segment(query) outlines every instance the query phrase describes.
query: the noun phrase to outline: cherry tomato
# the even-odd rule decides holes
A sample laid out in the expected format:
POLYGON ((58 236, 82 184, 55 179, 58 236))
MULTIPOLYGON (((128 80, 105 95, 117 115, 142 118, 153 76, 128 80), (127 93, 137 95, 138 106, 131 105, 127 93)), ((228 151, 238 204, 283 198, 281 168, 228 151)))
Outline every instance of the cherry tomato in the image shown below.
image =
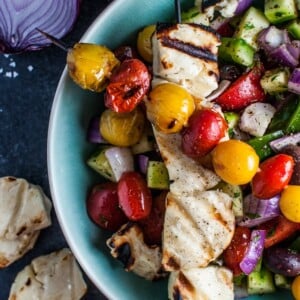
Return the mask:
POLYGON ((300 300, 300 275, 299 275, 295 277, 292 283, 291 288, 292 294, 295 299, 296 300, 300 300))
POLYGON ((118 230, 121 226, 127 222, 127 218, 119 206, 119 202, 117 192, 117 183, 107 182, 109 183, 98 184, 94 186, 88 196, 86 204, 87 210, 88 215, 94 223, 105 229, 109 230, 114 231, 118 230))
POLYGON ((225 120, 218 112, 208 109, 196 110, 193 115, 189 119, 187 127, 183 129, 182 134, 182 144, 183 152, 187 155, 191 157, 199 158, 204 156, 210 152, 219 142, 221 138, 225 136, 227 129, 227 124, 225 120))
POLYGON ((150 87, 150 81, 151 77, 149 72, 147 68, 143 62, 137 59, 126 59, 121 64, 110 77, 110 81, 106 89, 105 99, 105 103, 106 107, 120 113, 125 112, 131 112, 142 100, 148 91, 150 87))
POLYGON ((279 216, 275 218, 265 222, 262 224, 258 226, 258 229, 266 230, 268 232, 267 233, 264 245, 265 248, 268 248, 283 241, 284 240, 290 237, 294 234, 299 230, 300 230, 300 224, 298 223, 292 222, 287 219, 284 216, 280 215, 279 216))
POLYGON ((259 163, 259 158, 255 151, 251 146, 244 142, 237 140, 230 140, 221 142, 213 149, 212 154, 212 158, 213 166, 215 171, 224 181, 234 185, 239 185, 249 183, 257 171, 259 163))
POLYGON ((283 191, 281 195, 280 201, 279 203, 281 211, 284 216, 291 221, 296 222, 300 222, 300 185, 288 185, 283 191))
POLYGON ((139 223, 141 226, 144 234, 144 238, 145 242, 149 245, 160 245, 162 242, 162 234, 164 221, 165 209, 165 199, 168 191, 164 191, 161 193, 153 199, 153 202, 151 211, 148 217, 140 221, 139 223))
POLYGON ((236 110, 240 110, 252 103, 262 101, 265 99, 266 95, 260 84, 260 80, 263 73, 263 69, 262 65, 258 65, 251 70, 247 73, 242 75, 227 88, 215 101, 221 106, 223 110, 229 110, 227 111, 236 110))
POLYGON ((235 276, 239 275, 243 272, 242 271, 239 265, 243 258, 249 245, 251 236, 251 232, 249 228, 245 227, 238 226, 235 228, 235 232, 231 241, 230 245, 227 247, 223 253, 223 257, 225 266, 232 270, 232 271, 235 276))
POLYGON ((284 154, 278 154, 261 163, 259 167, 260 170, 256 173, 252 180, 252 191, 254 195, 259 198, 264 199, 270 198, 281 192, 284 188, 289 182, 291 178, 293 172, 294 164, 294 160, 291 156, 284 154))
POLYGON ((150 191, 144 178, 137 172, 132 171, 130 172, 125 172, 121 177, 118 183, 118 188, 119 204, 122 209, 127 217, 131 220, 135 221, 140 220, 146 218, 150 214, 152 203, 152 196, 150 191))
POLYGON ((191 116, 195 109, 195 104, 194 99, 190 93, 185 89, 179 85, 174 83, 163 83, 154 87, 149 94, 148 99, 146 102, 147 112, 147 116, 151 123, 159 130, 165 133, 172 133, 179 132, 188 122, 189 117, 191 116))

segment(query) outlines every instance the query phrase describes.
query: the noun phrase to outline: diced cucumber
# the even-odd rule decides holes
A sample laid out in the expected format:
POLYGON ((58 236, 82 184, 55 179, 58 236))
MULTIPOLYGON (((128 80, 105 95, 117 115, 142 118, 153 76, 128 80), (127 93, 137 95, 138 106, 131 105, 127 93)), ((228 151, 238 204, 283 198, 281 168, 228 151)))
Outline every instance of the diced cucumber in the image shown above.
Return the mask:
POLYGON ((234 37, 235 37, 244 39, 246 42, 256 50, 258 49, 257 40, 258 33, 269 26, 269 22, 265 16, 264 16, 263 12, 258 9, 254 7, 250 7, 246 12, 241 19, 236 31, 235 30, 234 37))
POLYGON ((285 68, 278 68, 271 70, 267 70, 261 79, 260 83, 265 92, 272 95, 274 94, 281 93, 287 91, 288 87, 288 83, 290 75, 289 69, 285 68))
POLYGON ((297 18, 297 8, 295 2, 295 0, 266 0, 265 3, 264 13, 268 20, 273 24, 277 24, 292 20, 297 18))
POLYGON ((290 289, 291 287, 291 283, 290 279, 280 274, 274 274, 274 278, 275 286, 281 288, 290 289))
POLYGON ((288 27, 286 27, 289 33, 296 39, 300 39, 300 20, 298 19, 292 21, 286 26, 288 27))
POLYGON ((236 38, 224 37, 222 38, 221 39, 221 44, 219 48, 219 58, 224 61, 232 63, 236 63, 245 66, 250 66, 253 64, 255 51, 251 46, 247 44, 247 42, 240 38, 236 38))
POLYGON ((168 189, 169 187, 169 178, 168 171, 163 162, 157 161, 150 161, 148 162, 147 175, 146 173, 147 180, 147 184, 149 188, 158 189, 168 189))
POLYGON ((214 188, 214 190, 219 190, 229 195, 233 200, 233 204, 232 208, 233 212, 236 217, 242 217, 243 215, 243 195, 241 187, 237 185, 233 185, 229 183, 222 181, 221 180, 214 188))
POLYGON ((87 161, 87 165, 97 172, 102 176, 112 181, 116 181, 113 171, 110 165, 108 160, 105 155, 105 150, 109 148, 110 147, 102 147, 93 154, 87 161))
POLYGON ((234 133, 234 129, 238 124, 240 117, 238 113, 234 112, 224 112, 224 117, 228 125, 228 131, 229 137, 232 137, 234 133))
POLYGON ((139 141, 139 142, 132 146, 131 147, 132 153, 135 154, 139 154, 147 152, 154 150, 154 144, 155 138, 154 138, 152 130, 149 128, 144 131, 139 141))
POLYGON ((200 24, 204 25, 209 26, 209 18, 207 14, 201 13, 198 7, 193 7, 188 10, 181 13, 182 22, 185 23, 193 23, 200 24))
POLYGON ((262 266, 259 272, 255 271, 254 271, 250 273, 247 277, 247 288, 249 295, 258 294, 262 294, 275 292, 276 289, 274 284, 272 272, 267 269, 263 266, 262 266))

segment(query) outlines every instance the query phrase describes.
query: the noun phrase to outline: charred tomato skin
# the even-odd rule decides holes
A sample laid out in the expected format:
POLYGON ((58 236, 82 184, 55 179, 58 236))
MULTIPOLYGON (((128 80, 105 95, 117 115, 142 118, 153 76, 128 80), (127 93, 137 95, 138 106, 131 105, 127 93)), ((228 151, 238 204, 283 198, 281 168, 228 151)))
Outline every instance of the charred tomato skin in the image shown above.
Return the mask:
POLYGON ((117 192, 117 183, 108 182, 106 183, 98 184, 93 187, 88 195, 86 203, 86 207, 88 215, 93 222, 100 227, 111 231, 115 231, 119 229, 123 224, 127 222, 127 218, 119 206, 119 202, 117 192))
POLYGON ((133 171, 123 173, 118 183, 118 188, 117 188, 119 200, 119 204, 121 208, 125 214, 130 220, 135 221, 140 220, 146 218, 150 214, 152 206, 152 197, 150 189, 148 188, 145 180, 140 173, 133 171))
POLYGON ((200 110, 196 110, 190 118, 188 124, 188 126, 183 129, 182 134, 182 148, 184 153, 188 156, 195 158, 199 158, 204 156, 210 152, 219 142, 225 135, 227 131, 228 127, 226 122, 224 118, 217 112, 213 110, 209 109, 202 109, 200 110))
POLYGON ((150 86, 151 76, 146 65, 140 60, 135 58, 130 59, 126 59, 122 61, 119 67, 115 69, 115 70, 111 76, 109 83, 106 89, 105 98, 105 106, 110 109, 116 112, 123 113, 130 112, 135 109, 137 105, 141 102, 149 90, 150 86))

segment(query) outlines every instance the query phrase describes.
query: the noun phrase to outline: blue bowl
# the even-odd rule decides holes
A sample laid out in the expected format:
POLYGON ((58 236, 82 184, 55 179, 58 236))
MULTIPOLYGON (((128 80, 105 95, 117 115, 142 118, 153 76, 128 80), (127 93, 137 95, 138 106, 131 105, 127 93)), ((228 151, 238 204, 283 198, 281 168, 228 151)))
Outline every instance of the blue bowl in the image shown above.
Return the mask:
MULTIPOLYGON (((85 203, 87 192, 91 185, 102 180, 84 163, 95 148, 86 142, 86 132, 89 120, 96 112, 100 113, 103 108, 101 95, 83 90, 74 84, 65 69, 58 86, 52 108, 48 136, 48 168, 51 191, 55 209, 61 226, 65 236, 80 265, 95 284, 108 298, 116 300, 152 300, 167 299, 167 281, 150 282, 124 271, 120 263, 111 257, 105 243, 108 235, 93 224, 89 219, 86 212, 85 203)), ((133 41, 139 29, 146 25, 162 21, 168 21, 175 18, 173 0, 162 0, 158 1, 146 0, 115 0, 93 23, 83 37, 81 41, 102 44, 112 48, 133 41)), ((290 294, 279 292, 271 295, 255 296, 247 298, 252 300, 257 299, 292 299, 290 294)), ((183 8, 192 6, 193 0, 182 1, 183 8)))

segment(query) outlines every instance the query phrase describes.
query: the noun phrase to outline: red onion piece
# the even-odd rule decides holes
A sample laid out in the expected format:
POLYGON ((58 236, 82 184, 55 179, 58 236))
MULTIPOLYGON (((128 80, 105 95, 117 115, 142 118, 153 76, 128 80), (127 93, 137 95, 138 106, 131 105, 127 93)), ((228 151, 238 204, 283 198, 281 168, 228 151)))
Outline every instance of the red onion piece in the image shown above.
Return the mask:
POLYGON ((288 45, 289 44, 283 44, 269 52, 271 58, 278 61, 282 65, 294 68, 298 65, 299 61, 295 58, 293 54, 294 52, 291 53, 290 49, 288 45))
POLYGON ((90 121, 87 132, 87 138, 88 142, 93 143, 107 143, 107 141, 101 136, 99 128, 100 118, 99 116, 94 116, 90 121))
POLYGON ((300 68, 295 68, 291 74, 288 83, 288 90, 291 92, 298 94, 300 94, 300 68))
POLYGON ((219 84, 218 88, 214 91, 208 96, 205 98, 209 101, 211 101, 215 99, 219 96, 228 88, 231 83, 229 80, 222 80, 219 84))
POLYGON ((254 0, 239 0, 238 3, 238 5, 235 11, 235 15, 237 15, 241 14, 245 11, 252 5, 253 1, 254 0))
POLYGON ((296 145, 300 143, 300 133, 296 133, 294 134, 282 137, 278 139, 271 141, 269 144, 273 151, 278 152, 279 152, 285 147, 289 145, 296 145))
POLYGON ((35 29, 38 28, 58 38, 62 37, 71 30, 78 15, 80 0, 74 0, 63 1, 55 0, 10 0, 8 1, 0 1, 0 53, 15 53, 32 50, 37 50, 42 48, 51 44, 49 40, 35 29))
POLYGON ((105 155, 108 160, 114 174, 116 182, 117 181, 118 181, 124 172, 130 171, 134 171, 134 161, 133 156, 130 149, 129 148, 121 147, 112 147, 105 150, 105 155))
POLYGON ((239 265, 240 265, 241 270, 247 275, 249 275, 255 268, 258 262, 262 255, 264 247, 264 243, 266 236, 266 230, 253 230, 251 234, 251 239, 245 255, 239 265))
POLYGON ((213 29, 217 31, 220 28, 224 25, 229 22, 229 19, 221 16, 218 16, 217 18, 210 23, 210 27, 213 29))
POLYGON ((280 195, 277 195, 271 198, 267 199, 258 199, 251 194, 244 197, 243 203, 244 217, 237 221, 238 225, 248 227, 252 227, 256 226, 276 217, 280 214, 279 203, 280 195))
POLYGON ((139 155, 138 156, 138 162, 139 168, 141 172, 141 173, 145 174, 147 173, 147 169, 149 160, 149 157, 145 155, 141 154, 139 155))

